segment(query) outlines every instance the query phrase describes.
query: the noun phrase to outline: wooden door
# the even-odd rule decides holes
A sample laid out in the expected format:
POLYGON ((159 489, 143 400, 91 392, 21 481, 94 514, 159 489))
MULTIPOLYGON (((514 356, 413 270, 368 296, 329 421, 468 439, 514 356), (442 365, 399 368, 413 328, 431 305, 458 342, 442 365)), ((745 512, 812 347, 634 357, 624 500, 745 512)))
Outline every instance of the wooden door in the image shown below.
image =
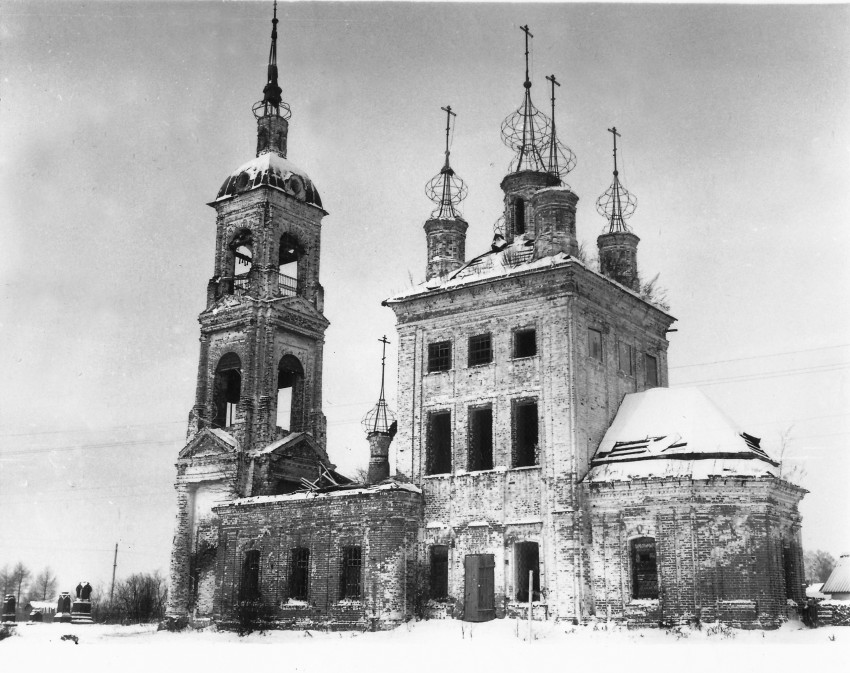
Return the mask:
POLYGON ((466 556, 464 560, 465 572, 465 588, 464 617, 465 621, 479 622, 491 620, 495 617, 494 576, 495 563, 493 554, 475 554, 466 556))

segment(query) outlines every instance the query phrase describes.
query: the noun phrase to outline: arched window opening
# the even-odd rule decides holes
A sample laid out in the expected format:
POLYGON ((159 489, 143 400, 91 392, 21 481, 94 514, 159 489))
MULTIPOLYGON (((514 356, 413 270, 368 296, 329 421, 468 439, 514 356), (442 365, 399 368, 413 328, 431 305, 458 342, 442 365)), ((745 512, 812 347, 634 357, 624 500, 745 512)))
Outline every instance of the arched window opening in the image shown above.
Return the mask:
POLYGON ((514 201, 514 234, 518 235, 526 233, 524 202, 520 197, 514 201))
POLYGON ((242 573, 239 597, 241 601, 255 601, 259 599, 260 595, 259 579, 260 561, 260 551, 256 549, 252 549, 245 553, 243 559, 242 573))
POLYGON ((234 236, 228 247, 229 253, 227 273, 232 279, 232 285, 229 294, 246 292, 249 284, 249 275, 253 262, 253 246, 252 235, 250 231, 241 231, 234 236))
POLYGON ((221 358, 216 368, 214 383, 213 402, 214 410, 213 427, 222 428, 231 426, 235 423, 237 407, 241 393, 241 361, 236 353, 228 353, 221 358))
POLYGON ((295 237, 290 234, 285 234, 281 237, 279 251, 279 285, 280 291, 283 296, 297 296, 299 288, 299 261, 303 258, 304 250, 295 237))
POLYGON ((278 367, 278 385, 276 426, 291 431, 299 431, 298 423, 301 394, 304 374, 303 368, 298 359, 291 355, 285 355, 281 360, 278 367))
POLYGON ((648 537, 641 537, 632 540, 630 545, 632 572, 632 599, 655 599, 659 598, 657 565, 656 542, 654 538, 648 537))

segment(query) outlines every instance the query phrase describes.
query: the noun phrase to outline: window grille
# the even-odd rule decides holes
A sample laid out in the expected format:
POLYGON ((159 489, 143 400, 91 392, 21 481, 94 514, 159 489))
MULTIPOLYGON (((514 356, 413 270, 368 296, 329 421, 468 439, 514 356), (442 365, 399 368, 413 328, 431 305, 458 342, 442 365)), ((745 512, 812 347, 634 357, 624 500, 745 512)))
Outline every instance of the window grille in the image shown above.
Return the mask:
POLYGON ((602 363, 603 358, 602 339, 602 332, 593 328, 588 328, 588 353, 589 357, 602 363))
POLYGON ((469 342, 468 367, 486 364, 492 362, 492 355, 491 334, 484 334, 470 337, 469 342))
POLYGON ((523 401, 515 401, 512 405, 512 423, 513 445, 512 449, 513 467, 525 467, 538 465, 538 415, 537 402, 532 400, 523 401))
POLYGON ((493 415, 491 406, 483 408, 469 409, 468 446, 469 444, 468 469, 472 471, 493 469, 493 415))
POLYGON ((536 329, 525 329, 523 330, 518 330, 514 332, 514 340, 513 357, 518 358, 529 357, 537 355, 536 329))
POLYGON ((646 388, 658 387, 658 370, 657 359, 653 356, 646 354, 645 357, 645 364, 646 388))
POLYGON ((341 586, 341 599, 359 599, 361 596, 362 551, 360 546, 348 546, 343 548, 342 563, 341 586))
POLYGON ((430 595, 432 599, 443 599, 448 597, 448 547, 444 545, 435 545, 430 548, 430 595))
POLYGON ((451 369, 451 341, 442 341, 429 344, 428 349, 428 372, 446 371, 451 369))
POLYGON ((523 542, 515 545, 516 587, 516 600, 526 603, 529 599, 529 571, 533 571, 532 594, 532 600, 540 600, 539 545, 535 542, 523 542))
POLYGON ((451 473, 452 460, 451 427, 451 413, 447 411, 429 413, 428 420, 426 475, 451 473))
POLYGON ((298 600, 307 600, 308 596, 309 578, 309 549, 305 548, 293 548, 291 554, 289 586, 289 594, 290 598, 298 600))

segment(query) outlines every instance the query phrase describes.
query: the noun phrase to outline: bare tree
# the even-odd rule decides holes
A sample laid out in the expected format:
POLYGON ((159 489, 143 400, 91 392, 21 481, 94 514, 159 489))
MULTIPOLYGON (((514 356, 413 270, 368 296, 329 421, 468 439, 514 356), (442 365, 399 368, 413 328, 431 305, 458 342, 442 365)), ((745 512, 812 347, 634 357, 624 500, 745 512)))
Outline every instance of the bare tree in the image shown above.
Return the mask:
POLYGON ((133 622, 138 623, 147 622, 163 618, 166 604, 167 592, 167 586, 163 577, 156 571, 154 574, 140 573, 132 575, 125 580, 118 582, 115 587, 115 595, 111 606, 114 617, 124 622, 133 622))
POLYGON ((0 598, 4 598, 9 592, 13 586, 12 573, 7 566, 3 566, 0 570, 0 586, 2 586, 2 594, 0 594, 0 598))
POLYGON ((806 552, 804 555, 804 563, 807 584, 811 584, 819 582, 826 582, 833 570, 836 564, 835 558, 827 552, 820 550, 806 552))
POLYGON ((20 599, 22 591, 26 585, 27 582, 32 575, 31 571, 21 562, 19 561, 14 567, 12 571, 12 585, 16 590, 16 603, 20 605, 20 599))
POLYGON ((787 453, 792 441, 792 437, 793 425, 781 431, 779 436, 780 442, 779 461, 779 475, 781 479, 794 483, 801 481, 806 475, 806 469, 800 464, 790 465, 791 460, 787 453))
POLYGON ((37 600, 41 601, 52 600, 55 596, 57 585, 57 579, 50 568, 46 567, 40 572, 36 576, 30 585, 28 596, 28 600, 37 600))

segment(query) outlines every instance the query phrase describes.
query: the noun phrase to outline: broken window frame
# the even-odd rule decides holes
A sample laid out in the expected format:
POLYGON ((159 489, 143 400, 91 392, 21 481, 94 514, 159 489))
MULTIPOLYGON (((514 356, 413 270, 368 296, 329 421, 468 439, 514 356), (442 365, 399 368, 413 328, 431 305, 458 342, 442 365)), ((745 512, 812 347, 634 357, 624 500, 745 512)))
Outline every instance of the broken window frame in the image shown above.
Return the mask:
POLYGON ((628 546, 632 585, 631 590, 631 599, 636 600, 650 599, 655 600, 659 599, 659 582, 657 546, 656 538, 645 536, 631 539, 628 546))
POLYGON ((452 343, 450 340, 428 343, 428 373, 447 371, 452 370, 452 343))
POLYGON ((604 351, 602 330, 592 327, 588 327, 587 334, 588 357, 601 363, 604 361, 604 351))
POLYGON ((656 357, 647 353, 644 355, 645 375, 645 388, 648 389, 656 387, 659 387, 658 365, 658 361, 656 357))
POLYGON ((489 364, 493 361, 493 353, 492 334, 486 333, 469 337, 468 344, 468 367, 482 366, 489 364))
POLYGON ((514 359, 533 357, 538 354, 536 335, 536 328, 526 328, 518 329, 513 332, 513 347, 512 351, 514 359))
POLYGON ((635 350, 633 346, 624 340, 618 340, 618 370, 619 372, 629 376, 634 376, 635 370, 635 350), (624 359, 626 360, 624 368, 624 359))
POLYGON ((522 398, 511 401, 511 423, 512 435, 511 466, 515 468, 539 466, 540 453, 539 447, 540 427, 538 402, 537 398, 522 398), (523 427, 521 423, 526 413, 528 419, 534 419, 533 431, 529 432, 530 428, 523 427), (519 410, 533 408, 533 412, 519 410))
POLYGON ((492 470, 494 466, 493 405, 482 405, 468 408, 468 426, 467 430, 468 442, 468 454, 467 467, 468 471, 477 471, 492 470))
POLYGON ((296 547, 291 550, 289 582, 289 599, 306 601, 309 597, 309 576, 310 554, 309 548, 303 547, 296 547))
POLYGON ((340 587, 340 600, 360 600, 362 595, 362 547, 359 545, 349 545, 342 548, 341 560, 340 587))
POLYGON ((450 409, 428 412, 428 418, 426 444, 426 475, 450 474, 452 470, 452 434, 451 413, 450 409), (447 437, 440 439, 436 436, 438 432, 445 433, 447 437), (438 423, 441 424, 445 423, 445 429, 440 429, 436 427, 438 423))
POLYGON ((446 545, 433 545, 430 547, 429 560, 429 567, 430 571, 429 584, 429 594, 431 599, 436 600, 448 600, 448 584, 449 568, 448 553, 449 547, 446 545))
POLYGON ((527 603, 529 599, 529 569, 534 572, 531 589, 532 593, 532 601, 541 601, 540 580, 540 546, 538 542, 532 541, 515 542, 514 549, 515 583, 516 590, 515 597, 516 601, 527 603))
POLYGON ((242 559, 241 580, 239 594, 239 600, 251 602, 260 600, 260 549, 250 549, 245 552, 242 559))

